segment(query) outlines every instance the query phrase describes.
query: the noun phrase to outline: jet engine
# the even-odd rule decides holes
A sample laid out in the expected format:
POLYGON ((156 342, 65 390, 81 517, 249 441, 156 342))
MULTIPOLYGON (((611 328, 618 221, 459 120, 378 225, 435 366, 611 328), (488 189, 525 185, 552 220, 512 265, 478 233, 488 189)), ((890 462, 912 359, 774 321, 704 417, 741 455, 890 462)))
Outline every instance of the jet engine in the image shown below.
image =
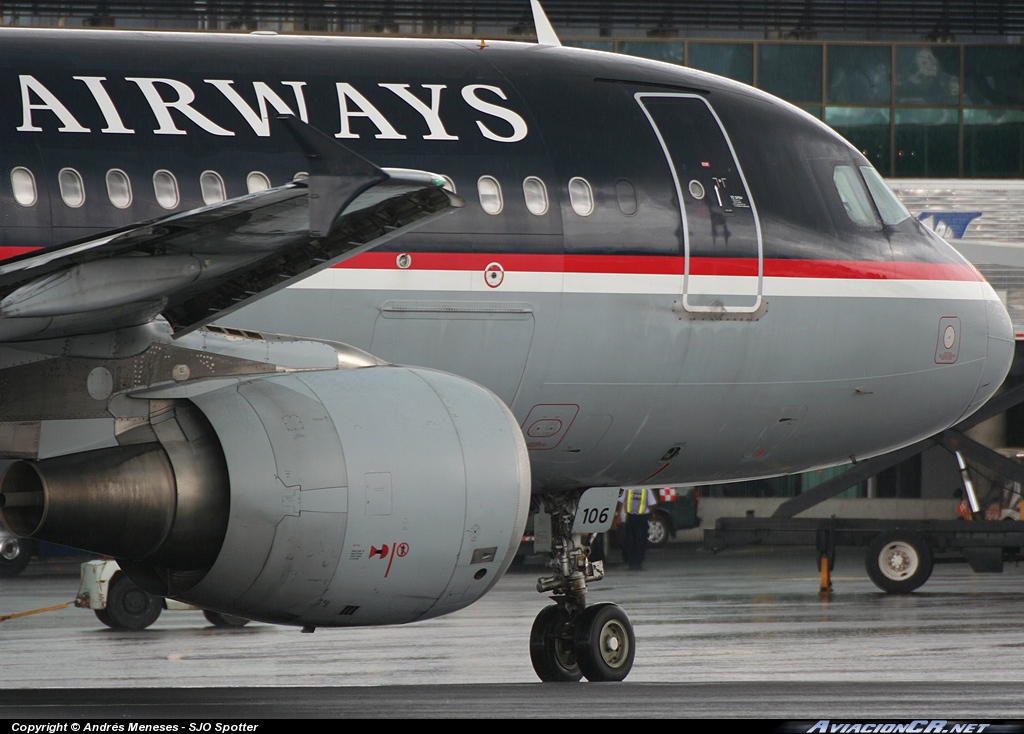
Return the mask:
POLYGON ((246 379, 213 389, 199 383, 177 386, 180 392, 170 399, 150 399, 150 422, 157 441, 12 464, 0 484, 0 513, 13 532, 115 556, 131 580, 151 593, 173 597, 206 608, 269 622, 313 626, 337 626, 404 623, 455 611, 475 601, 492 587, 511 563, 521 538, 530 500, 529 460, 520 430, 509 409, 488 390, 457 376, 424 369, 383 366, 339 371, 303 372, 246 379))

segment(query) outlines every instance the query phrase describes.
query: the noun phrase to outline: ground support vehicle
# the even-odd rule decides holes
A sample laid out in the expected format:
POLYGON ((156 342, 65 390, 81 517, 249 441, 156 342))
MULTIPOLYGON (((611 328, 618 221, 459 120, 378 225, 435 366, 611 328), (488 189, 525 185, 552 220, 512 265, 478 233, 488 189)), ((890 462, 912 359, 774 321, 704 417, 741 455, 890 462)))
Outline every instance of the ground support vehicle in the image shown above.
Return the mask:
POLYGON ((714 551, 741 545, 804 545, 816 547, 819 559, 827 561, 829 569, 833 566, 837 547, 867 547, 866 566, 869 577, 881 589, 889 593, 910 593, 928 581, 935 563, 967 562, 975 572, 1002 572, 1003 562, 1024 560, 1024 524, 1016 522, 956 519, 948 521, 910 520, 779 518, 719 518, 715 528, 705 533, 705 547, 714 551))
POLYGON ((250 620, 235 616, 198 608, 187 604, 149 594, 132 583, 120 569, 116 561, 107 559, 90 561, 82 564, 80 588, 75 601, 75 607, 92 609, 103 624, 118 630, 142 630, 154 623, 164 610, 202 611, 208 622, 218 627, 242 627, 250 620))
POLYGON ((675 535, 676 531, 697 527, 701 522, 697 512, 700 492, 694 487, 660 487, 655 490, 657 497, 657 504, 652 508, 648 533, 648 542, 651 546, 658 547, 664 546, 675 535))

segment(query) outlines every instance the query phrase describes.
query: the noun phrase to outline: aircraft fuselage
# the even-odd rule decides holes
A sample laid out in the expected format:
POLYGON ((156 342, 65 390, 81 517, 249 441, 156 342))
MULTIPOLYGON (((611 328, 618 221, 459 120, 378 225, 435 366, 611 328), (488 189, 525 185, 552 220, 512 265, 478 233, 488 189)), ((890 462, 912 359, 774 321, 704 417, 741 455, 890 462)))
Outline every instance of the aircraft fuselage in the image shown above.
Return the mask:
POLYGON ((477 380, 509 404, 527 438, 535 491, 600 485, 721 481, 796 472, 885 452, 942 430, 982 404, 1003 381, 1014 346, 1009 321, 993 290, 951 247, 888 201, 866 159, 827 127, 800 110, 743 85, 668 64, 571 49, 501 43, 139 33, 2 31, 0 57, 4 224, 0 244, 10 255, 203 205, 205 199, 241 196, 263 179, 277 187, 308 165, 274 117, 292 113, 380 166, 432 170, 449 178, 468 206, 231 315, 223 324, 346 342, 395 363, 433 367, 477 380), (36 198, 18 200, 16 169, 31 172, 36 198))

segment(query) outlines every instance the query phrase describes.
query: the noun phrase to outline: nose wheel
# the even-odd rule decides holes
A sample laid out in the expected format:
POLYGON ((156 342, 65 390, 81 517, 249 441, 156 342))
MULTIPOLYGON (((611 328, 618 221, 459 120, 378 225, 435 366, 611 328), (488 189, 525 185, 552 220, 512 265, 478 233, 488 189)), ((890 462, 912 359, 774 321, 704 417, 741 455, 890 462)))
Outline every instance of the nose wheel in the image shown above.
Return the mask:
POLYGON ((531 660, 538 677, 547 682, 575 682, 585 677, 592 682, 623 681, 630 672, 635 654, 635 637, 632 625, 624 611, 617 604, 601 603, 586 608, 573 619, 556 604, 546 608, 538 614, 531 632, 531 660))
POLYGON ((586 608, 577 621, 574 637, 574 651, 580 671, 590 681, 622 681, 630 673, 635 654, 635 638, 633 628, 626 614, 618 605, 611 603, 601 603, 586 608))
POLYGON ((543 609, 536 618, 531 631, 530 646, 531 660, 535 671, 543 682, 577 682, 584 676, 590 681, 623 681, 630 672, 635 654, 635 638, 632 625, 624 611, 613 603, 601 603, 586 607, 587 584, 604 578, 603 562, 590 560, 590 543, 593 537, 589 529, 585 534, 572 532, 578 497, 572 493, 566 495, 544 495, 545 514, 538 512, 534 522, 550 522, 551 532, 548 566, 552 571, 551 575, 538 579, 537 591, 550 594, 554 604, 543 609))
POLYGON ((546 682, 577 682, 583 676, 576 661, 574 627, 568 616, 556 603, 542 610, 536 618, 531 632, 530 645, 531 662, 539 678, 546 682))

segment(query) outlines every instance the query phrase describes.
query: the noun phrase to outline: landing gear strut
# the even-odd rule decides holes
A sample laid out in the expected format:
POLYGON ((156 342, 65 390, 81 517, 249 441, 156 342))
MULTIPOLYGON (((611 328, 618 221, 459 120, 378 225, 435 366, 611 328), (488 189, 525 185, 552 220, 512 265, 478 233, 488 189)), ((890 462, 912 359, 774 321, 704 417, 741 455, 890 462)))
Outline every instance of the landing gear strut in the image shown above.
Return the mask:
POLYGON ((575 682, 585 677, 590 681, 622 681, 630 672, 635 654, 635 638, 632 626, 625 612, 616 604, 602 603, 586 607, 587 583, 604 577, 603 562, 590 562, 590 537, 571 533, 577 498, 574 494, 560 497, 544 496, 545 513, 537 513, 537 522, 550 517, 552 537, 549 565, 554 574, 538 579, 537 589, 542 593, 551 592, 554 604, 539 612, 532 629, 530 644, 531 658, 535 671, 541 680, 549 682, 575 682))

